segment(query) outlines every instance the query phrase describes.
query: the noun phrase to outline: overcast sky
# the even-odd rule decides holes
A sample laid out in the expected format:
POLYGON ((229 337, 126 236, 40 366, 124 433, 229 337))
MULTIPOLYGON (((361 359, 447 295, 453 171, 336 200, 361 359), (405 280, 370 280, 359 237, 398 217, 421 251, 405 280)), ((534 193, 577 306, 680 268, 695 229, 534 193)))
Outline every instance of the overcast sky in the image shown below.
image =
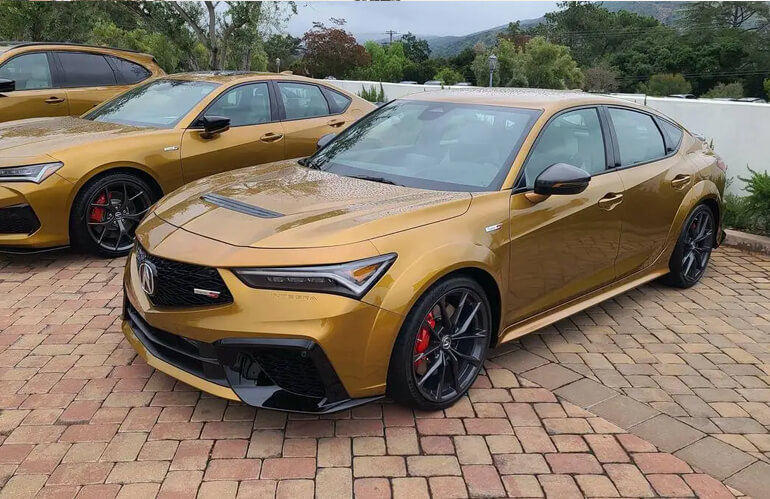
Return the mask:
POLYGON ((515 2, 511 1, 476 1, 406 0, 391 2, 315 1, 297 2, 299 13, 289 21, 287 28, 292 35, 299 36, 312 27, 314 21, 328 22, 330 17, 343 18, 347 21, 346 29, 357 36, 364 34, 379 34, 391 29, 403 33, 410 32, 421 35, 463 35, 502 25, 510 21, 540 17, 546 12, 556 9, 556 2, 536 1, 515 2))

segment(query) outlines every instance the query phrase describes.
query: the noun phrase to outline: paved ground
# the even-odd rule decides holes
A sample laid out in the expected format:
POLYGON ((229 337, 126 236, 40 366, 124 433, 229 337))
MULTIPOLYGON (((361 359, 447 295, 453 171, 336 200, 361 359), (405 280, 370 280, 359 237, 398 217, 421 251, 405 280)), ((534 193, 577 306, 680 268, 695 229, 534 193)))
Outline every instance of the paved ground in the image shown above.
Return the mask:
POLYGON ((767 498, 770 485, 770 258, 720 249, 703 284, 682 293, 655 286, 642 287, 497 351, 470 396, 443 413, 416 413, 392 404, 374 404, 319 420, 254 409, 207 396, 154 371, 135 356, 118 331, 122 261, 93 260, 67 253, 34 257, 0 258, 0 497, 146 497, 158 493, 165 497, 334 497, 455 497, 476 496, 565 497, 670 496, 729 497, 743 494, 767 498))

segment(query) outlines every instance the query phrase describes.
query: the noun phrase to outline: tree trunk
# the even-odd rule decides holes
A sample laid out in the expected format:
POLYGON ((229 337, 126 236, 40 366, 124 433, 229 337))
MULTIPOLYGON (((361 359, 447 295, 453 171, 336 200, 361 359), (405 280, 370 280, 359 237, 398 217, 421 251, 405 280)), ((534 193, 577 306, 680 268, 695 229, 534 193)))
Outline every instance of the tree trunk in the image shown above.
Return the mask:
POLYGON ((208 13, 208 35, 210 56, 209 59, 209 65, 210 69, 218 70, 222 68, 221 64, 220 49, 217 38, 216 29, 216 20, 215 3, 211 1, 206 1, 205 3, 208 13))

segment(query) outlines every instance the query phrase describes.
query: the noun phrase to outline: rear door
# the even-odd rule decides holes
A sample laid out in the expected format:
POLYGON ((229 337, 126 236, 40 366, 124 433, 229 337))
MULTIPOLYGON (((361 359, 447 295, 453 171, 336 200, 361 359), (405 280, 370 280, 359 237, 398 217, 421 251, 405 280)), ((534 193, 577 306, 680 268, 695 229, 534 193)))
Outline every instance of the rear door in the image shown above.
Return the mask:
POLYGON ((279 100, 278 104, 282 114, 284 130, 286 137, 286 153, 288 158, 308 156, 314 153, 319 138, 329 133, 337 133, 350 122, 351 118, 340 111, 338 105, 331 96, 328 100, 320 85, 290 81, 275 81, 279 100))
POLYGON ((621 220, 618 208, 623 204, 623 186, 618 173, 609 169, 613 158, 606 119, 601 109, 593 106, 564 111, 551 119, 540 133, 524 165, 511 198, 511 250, 508 307, 506 311, 506 325, 514 324, 571 300, 609 283, 615 278, 614 264, 620 242, 621 220), (573 195, 552 195, 544 199, 532 196, 535 178, 547 168, 555 163, 565 163, 581 168, 592 175, 589 185, 583 192, 573 195))
POLYGON ((14 80, 16 87, 15 91, 0 94, 0 122, 37 117, 56 116, 65 116, 69 114, 66 92, 58 87, 53 57, 50 53, 42 52, 25 52, 10 58, 0 65, 0 78, 14 80))
POLYGON ((278 119, 268 82, 251 82, 227 89, 209 105, 184 133, 182 141, 182 170, 186 182, 217 173, 259 164, 285 159, 285 140, 282 125, 278 119), (231 129, 210 138, 201 137, 202 119, 204 115, 225 117, 231 119, 231 129))
POLYGON ((55 51, 55 55, 61 75, 62 86, 66 88, 70 115, 79 116, 105 100, 128 87, 124 85, 119 85, 114 70, 104 55, 96 53, 72 51, 55 51))
POLYGON ((650 266, 662 252, 674 218, 683 200, 693 183, 694 167, 678 150, 683 135, 679 127, 654 115, 634 109, 607 106, 607 114, 611 127, 616 163, 614 167, 620 177, 624 187, 624 201, 619 211, 622 217, 623 232, 616 264, 619 279, 650 266))

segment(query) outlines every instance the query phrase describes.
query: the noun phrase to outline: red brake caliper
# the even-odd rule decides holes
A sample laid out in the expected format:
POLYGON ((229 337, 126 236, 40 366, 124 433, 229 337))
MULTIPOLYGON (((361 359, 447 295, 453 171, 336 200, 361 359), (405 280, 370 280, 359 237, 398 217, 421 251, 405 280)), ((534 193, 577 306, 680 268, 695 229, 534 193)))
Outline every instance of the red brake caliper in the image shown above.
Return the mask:
MULTIPOLYGON (((419 331, 416 338, 415 349, 414 348, 416 354, 420 354, 426 351, 430 342, 430 333, 427 326, 423 326, 419 331)), ((426 321, 430 326, 431 328, 435 328, 436 322, 431 311, 427 316, 426 321)), ((415 367, 419 367, 426 359, 423 357, 415 362, 415 367)))
MULTIPOLYGON (((94 222, 102 222, 104 219, 106 213, 106 209, 101 206, 93 206, 89 214, 89 221, 94 222)), ((96 204, 105 205, 107 204, 107 198, 106 194, 102 193, 96 201, 96 204)))

